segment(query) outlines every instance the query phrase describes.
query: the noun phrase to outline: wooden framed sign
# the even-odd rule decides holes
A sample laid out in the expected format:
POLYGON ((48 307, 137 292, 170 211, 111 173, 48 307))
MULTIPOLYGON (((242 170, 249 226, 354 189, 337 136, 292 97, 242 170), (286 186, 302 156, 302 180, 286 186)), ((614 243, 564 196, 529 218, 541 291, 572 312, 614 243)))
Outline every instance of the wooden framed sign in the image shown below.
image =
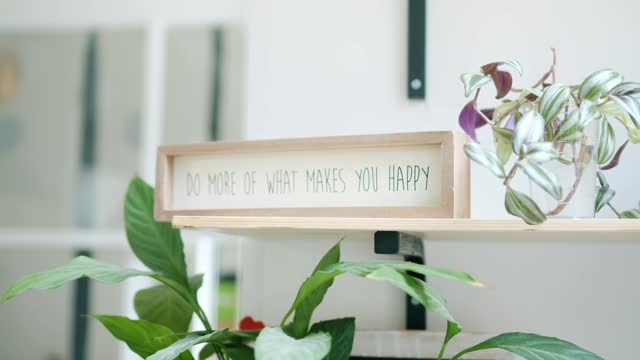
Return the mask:
POLYGON ((215 142, 199 144, 162 146, 158 149, 155 216, 158 220, 169 221, 175 216, 244 216, 315 217, 454 218, 469 218, 469 162, 462 150, 467 138, 463 133, 447 131, 353 136, 229 142, 215 142))

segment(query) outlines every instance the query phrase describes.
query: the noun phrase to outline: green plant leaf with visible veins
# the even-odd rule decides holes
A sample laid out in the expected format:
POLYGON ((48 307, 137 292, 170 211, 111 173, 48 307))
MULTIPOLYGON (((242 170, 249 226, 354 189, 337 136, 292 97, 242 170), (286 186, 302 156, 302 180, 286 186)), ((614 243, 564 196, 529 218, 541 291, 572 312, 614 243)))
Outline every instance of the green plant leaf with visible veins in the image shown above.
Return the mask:
MULTIPOLYGON (((316 289, 309 296, 295 311, 293 322, 290 328, 290 335, 296 338, 301 338, 307 335, 312 315, 314 311, 321 303, 328 289, 333 284, 333 280, 329 280, 324 284, 316 289)), ((340 241, 328 251, 319 262, 314 270, 314 272, 321 270, 340 261, 340 241)))
MULTIPOLYGON (((147 358, 158 351, 167 347, 179 340, 178 336, 166 327, 143 320, 132 320, 125 317, 96 315, 94 318, 101 322, 110 333, 116 338, 126 343, 131 350, 143 358, 147 358)), ((175 358, 181 360, 193 360, 192 355, 188 352, 178 353, 175 358)))
POLYGON ((84 277, 88 277, 99 282, 110 284, 118 283, 135 276, 150 276, 154 273, 127 268, 101 262, 85 256, 80 256, 75 258, 63 265, 50 271, 35 273, 26 276, 14 283, 6 292, 0 301, 2 303, 28 290, 35 289, 54 289, 60 287, 66 282, 72 281, 84 277))
POLYGON ((141 179, 136 177, 130 182, 125 201, 125 223, 127 236, 131 249, 140 260, 150 269, 158 272, 188 287, 187 271, 180 232, 169 223, 156 222, 154 218, 154 189, 141 179))
MULTIPOLYGON (((134 299, 134 307, 136 312, 141 319, 165 326, 169 328, 176 333, 182 333, 187 332, 194 312, 191 304, 178 293, 172 289, 165 285, 159 285, 147 289, 143 289, 137 292, 134 299)), ((202 283, 203 275, 199 274, 190 278, 191 289, 195 291, 201 287, 202 283)))
POLYGON ((562 199, 562 188, 555 174, 535 163, 525 159, 517 162, 517 166, 535 183, 557 200, 562 199))
POLYGON ((328 333, 331 337, 331 348, 329 353, 324 360, 349 360, 352 349, 355 333, 355 318, 343 318, 324 321, 313 324, 309 332, 310 334, 317 333, 328 333))
POLYGON ((479 145, 475 143, 464 144, 464 150, 466 154, 470 159, 479 164, 485 167, 491 171, 494 175, 500 178, 504 178, 506 175, 502 163, 497 155, 484 149, 479 145))
POLYGON ((527 360, 605 360, 599 356, 582 348, 574 344, 560 339, 533 334, 523 333, 505 333, 489 339, 477 345, 462 351, 454 356, 452 360, 460 359, 462 355, 477 351, 491 349, 502 349, 522 357, 527 360))
POLYGON ((311 334, 301 339, 297 339, 290 337, 280 328, 264 328, 261 332, 256 341, 255 348, 255 356, 256 360, 322 360, 329 353, 331 346, 331 336, 326 333, 317 333, 311 334))
POLYGON ((538 206, 531 198, 524 194, 513 190, 507 190, 505 198, 505 208, 509 214, 519 217, 524 220, 527 224, 532 225, 540 224, 546 220, 546 215, 542 212, 538 206))
POLYGON ((212 342, 221 343, 227 337, 229 333, 227 329, 217 330, 210 333, 203 335, 191 334, 156 352, 152 355, 146 358, 146 360, 172 360, 181 354, 187 351, 196 345, 208 342, 212 342))
MULTIPOLYGON (((371 262, 341 262, 333 265, 323 270, 315 272, 303 282, 299 289, 295 299, 291 307, 281 321, 281 326, 284 327, 288 318, 313 291, 337 276, 346 273, 350 273, 357 276, 367 277, 371 274, 383 268, 389 268, 401 272, 413 272, 429 276, 433 276, 460 281, 477 286, 482 286, 480 283, 467 273, 451 270, 432 267, 407 262, 395 261, 373 261, 371 262)), ((432 287, 426 287, 420 290, 430 291, 432 287)), ((430 296, 434 294, 426 294, 430 296)), ((420 301, 422 299, 415 299, 420 301)))

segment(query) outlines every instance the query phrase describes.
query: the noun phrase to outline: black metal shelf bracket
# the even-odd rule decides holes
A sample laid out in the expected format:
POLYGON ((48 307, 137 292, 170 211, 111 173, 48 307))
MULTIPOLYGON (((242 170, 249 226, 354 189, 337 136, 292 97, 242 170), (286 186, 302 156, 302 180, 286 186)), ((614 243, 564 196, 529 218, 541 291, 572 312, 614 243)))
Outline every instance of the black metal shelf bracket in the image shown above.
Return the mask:
MULTIPOLYGON (((423 265, 425 262, 425 253, 422 238, 409 234, 396 231, 376 231, 374 235, 374 252, 377 254, 398 255, 403 256, 405 261, 423 265)), ((427 330, 426 310, 424 306, 408 295, 407 294, 406 305, 406 329, 415 330, 427 330)), ((412 276, 422 280, 426 280, 424 275, 415 273, 408 273, 412 276)))

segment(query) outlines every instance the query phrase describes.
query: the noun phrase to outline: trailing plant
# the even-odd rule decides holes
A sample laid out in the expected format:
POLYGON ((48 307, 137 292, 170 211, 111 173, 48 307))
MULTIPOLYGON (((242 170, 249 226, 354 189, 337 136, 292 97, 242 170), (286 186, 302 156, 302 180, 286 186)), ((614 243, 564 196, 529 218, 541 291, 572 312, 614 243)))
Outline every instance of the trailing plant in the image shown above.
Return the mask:
MULTIPOLYGON (((347 274, 388 283, 410 295, 430 311, 447 320, 447 328, 438 359, 442 359, 448 344, 462 329, 447 308, 447 302, 436 288, 409 274, 414 273, 454 280, 473 285, 481 285, 468 273, 398 261, 349 262, 341 260, 340 241, 322 257, 312 273, 301 285, 291 306, 278 325, 269 327, 248 317, 241 321, 239 330, 213 329, 196 296, 202 282, 202 275, 188 276, 180 233, 169 224, 156 222, 153 217, 154 190, 140 179, 136 178, 130 184, 125 201, 125 221, 127 238, 132 251, 149 270, 128 269, 81 256, 53 270, 29 275, 19 280, 10 287, 1 299, 0 304, 31 289, 54 289, 70 281, 85 277, 107 284, 114 284, 136 276, 148 276, 160 282, 157 286, 141 290, 135 296, 134 303, 139 319, 108 315, 93 315, 114 337, 126 343, 131 350, 147 360, 194 360, 191 350, 195 345, 204 344, 198 355, 198 359, 205 359, 215 356, 219 359, 245 360, 249 359, 346 360, 350 356, 356 327, 354 318, 343 318, 312 323, 313 312, 321 303, 336 277, 347 274), (205 330, 189 331, 189 324, 194 314, 203 324, 205 330)), ((501 349, 519 355, 528 360, 603 360, 599 356, 568 342, 555 338, 525 333, 507 333, 489 339, 454 355, 451 359, 459 359, 469 353, 489 349, 501 349)))
MULTIPOLYGON (((567 85, 556 82, 556 53, 553 48, 553 61, 548 71, 530 87, 520 88, 513 87, 512 71, 522 75, 522 68, 519 62, 512 60, 494 62, 482 66, 479 73, 466 73, 461 76, 466 96, 472 98, 463 108, 459 116, 459 125, 474 140, 463 149, 470 159, 489 169, 494 175, 502 179, 505 190, 505 207, 508 213, 521 218, 530 225, 544 222, 548 216, 561 213, 574 196, 583 176, 587 164, 595 158, 601 170, 609 170, 618 165, 624 150, 629 142, 640 143, 640 83, 624 82, 621 73, 608 69, 597 71, 586 77, 581 84, 567 85), (557 201, 557 206, 545 213, 531 197, 512 188, 512 180, 517 172, 522 172, 533 182, 557 201), (555 163, 573 167, 575 174, 574 183, 568 188, 563 189, 557 176, 544 166, 548 163, 555 163), (480 93, 488 83, 493 83, 497 92, 496 98, 502 102, 495 108, 481 109, 478 103, 480 93), (476 129, 486 125, 492 130, 494 150, 487 150, 477 143, 476 129), (616 150, 616 134, 611 124, 616 120, 626 128, 627 138, 616 150), (597 149, 589 140, 585 130, 590 126, 599 126, 599 144, 597 149)), ((612 194, 599 194, 600 202, 612 194)), ((596 203, 596 210, 604 205, 596 203)))

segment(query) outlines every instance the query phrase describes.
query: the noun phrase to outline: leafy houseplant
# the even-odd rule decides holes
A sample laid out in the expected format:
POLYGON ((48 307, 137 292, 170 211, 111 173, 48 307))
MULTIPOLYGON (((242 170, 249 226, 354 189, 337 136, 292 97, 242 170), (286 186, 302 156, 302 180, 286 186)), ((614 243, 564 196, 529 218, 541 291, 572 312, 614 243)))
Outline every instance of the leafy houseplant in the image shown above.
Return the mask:
MULTIPOLYGON (((119 316, 94 315, 114 337, 126 343, 130 349, 145 359, 158 360, 194 360, 189 349, 198 344, 205 344, 197 359, 211 358, 240 360, 253 359, 343 360, 349 358, 355 333, 355 318, 345 318, 311 323, 313 312, 318 307, 337 276, 347 273, 369 279, 384 281, 404 291, 430 310, 446 319, 448 324, 439 359, 443 357, 447 345, 462 329, 447 309, 444 297, 428 283, 409 275, 410 272, 460 281, 474 285, 480 284, 467 273, 397 261, 347 262, 340 260, 340 242, 331 248, 321 259, 313 272, 301 285, 293 303, 278 326, 263 328, 263 324, 246 318, 240 323, 253 330, 213 329, 197 299, 197 293, 202 281, 202 275, 188 276, 180 233, 169 224, 155 222, 153 218, 154 193, 152 188, 136 177, 130 184, 125 201, 125 220, 127 237, 134 254, 150 269, 146 271, 130 269, 108 264, 86 257, 77 257, 59 268, 26 276, 12 285, 3 296, 0 303, 31 289, 53 289, 78 278, 87 277, 103 283, 114 284, 135 276, 148 276, 158 281, 160 285, 138 291, 134 300, 136 311, 140 319, 131 319, 119 316), (201 331, 189 331, 189 323, 194 313, 206 328, 201 331)), ((573 344, 559 339, 526 333, 507 333, 492 338, 454 355, 451 359, 460 359, 468 353, 488 349, 502 349, 531 360, 602 360, 602 358, 573 344)))
MULTIPOLYGON (((544 222, 548 216, 591 217, 612 199, 615 193, 603 182, 604 176, 600 174, 601 186, 596 197, 596 173, 616 167, 628 142, 640 143, 640 83, 624 82, 620 73, 608 69, 595 72, 578 85, 564 85, 556 82, 556 53, 553 49, 553 62, 549 70, 532 86, 524 89, 513 88, 512 74, 505 69, 514 70, 521 75, 522 68, 519 62, 512 60, 491 63, 481 67, 481 73, 466 73, 461 76, 467 97, 474 96, 460 112, 459 125, 475 142, 465 145, 465 151, 470 159, 488 168, 493 174, 502 179, 506 189, 505 206, 508 213, 521 218, 530 225, 544 222), (493 82, 497 91, 496 98, 502 101, 496 108, 479 109, 478 100, 482 87, 493 82), (486 125, 491 128, 495 146, 492 152, 477 144, 476 129, 486 125), (512 180, 518 172, 524 173, 532 184, 532 197, 512 188, 512 180), (616 150, 616 136, 611 121, 618 121, 626 128, 628 138, 616 150), (573 213, 567 210, 573 205, 573 213), (516 96, 507 100, 509 94, 516 96)), ((640 211, 616 212, 621 217, 637 217, 640 211)))

